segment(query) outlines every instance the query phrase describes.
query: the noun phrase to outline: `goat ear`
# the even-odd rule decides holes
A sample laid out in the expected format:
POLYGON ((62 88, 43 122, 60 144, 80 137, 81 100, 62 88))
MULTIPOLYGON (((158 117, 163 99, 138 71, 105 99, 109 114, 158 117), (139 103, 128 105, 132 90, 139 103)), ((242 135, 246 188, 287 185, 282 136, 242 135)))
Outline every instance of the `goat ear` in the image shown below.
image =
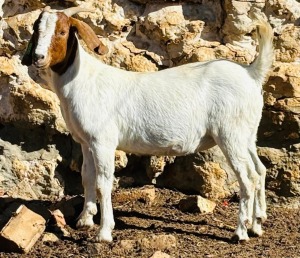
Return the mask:
POLYGON ((99 54, 105 54, 108 52, 108 48, 99 40, 97 36, 89 25, 77 19, 71 17, 69 18, 70 20, 71 26, 76 27, 77 31, 80 36, 85 42, 89 49, 99 54))
POLYGON ((27 48, 21 62, 22 66, 23 65, 29 66, 32 65, 32 55, 34 46, 33 42, 33 38, 34 36, 33 34, 27 46, 27 48))

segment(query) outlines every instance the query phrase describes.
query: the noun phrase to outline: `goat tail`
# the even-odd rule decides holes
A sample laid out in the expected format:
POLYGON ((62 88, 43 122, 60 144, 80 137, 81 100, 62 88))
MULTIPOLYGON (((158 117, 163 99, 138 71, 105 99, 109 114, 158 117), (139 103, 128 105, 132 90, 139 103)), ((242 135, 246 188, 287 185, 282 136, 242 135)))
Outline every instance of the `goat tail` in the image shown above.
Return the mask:
POLYGON ((271 27, 269 23, 261 18, 257 20, 256 30, 259 44, 259 54, 254 61, 249 67, 249 71, 251 75, 255 80, 259 82, 260 86, 262 84, 266 76, 272 65, 274 56, 273 41, 273 32, 271 27))

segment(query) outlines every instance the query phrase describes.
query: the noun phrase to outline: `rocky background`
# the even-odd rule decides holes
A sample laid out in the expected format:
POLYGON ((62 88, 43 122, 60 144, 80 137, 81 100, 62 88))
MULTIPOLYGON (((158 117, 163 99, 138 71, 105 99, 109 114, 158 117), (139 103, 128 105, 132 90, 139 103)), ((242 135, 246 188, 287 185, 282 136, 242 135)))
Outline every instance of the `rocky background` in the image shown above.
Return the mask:
MULTIPOLYGON (((258 149, 260 157, 268 169, 266 187, 275 194, 286 197, 300 196, 300 15, 300 1, 292 0, 257 0, 221 1, 202 0, 180 1, 148 0, 68 0, 62 1, 40 0, 0 0, 0 196, 6 195, 26 199, 57 199, 66 194, 82 194, 80 173, 79 173, 82 160, 80 148, 71 138, 61 115, 57 97, 35 78, 34 72, 21 65, 20 61, 32 32, 32 25, 43 7, 49 5, 53 8, 60 9, 78 5, 95 9, 95 13, 83 13, 77 16, 89 24, 109 48, 109 53, 100 57, 105 63, 128 70, 137 71, 155 71, 191 62, 225 58, 246 64, 251 63, 257 54, 253 20, 257 17, 266 17, 274 29, 274 43, 275 51, 274 64, 264 85, 265 106, 258 136, 258 149)), ((235 178, 219 148, 215 147, 207 151, 184 157, 140 157, 116 151, 116 182, 122 186, 139 185, 153 183, 157 185, 192 193, 196 193, 210 199, 230 198, 238 191, 238 186, 235 178)))

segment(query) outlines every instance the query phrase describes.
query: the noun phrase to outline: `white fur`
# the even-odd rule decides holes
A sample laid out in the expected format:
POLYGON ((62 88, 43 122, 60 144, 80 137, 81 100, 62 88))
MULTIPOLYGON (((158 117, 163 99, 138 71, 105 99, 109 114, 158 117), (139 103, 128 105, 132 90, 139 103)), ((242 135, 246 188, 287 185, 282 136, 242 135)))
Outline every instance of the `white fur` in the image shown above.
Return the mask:
POLYGON ((52 37, 55 31, 57 18, 57 15, 54 15, 47 12, 46 11, 43 15, 39 24, 39 29, 38 27, 39 33, 39 38, 38 43, 35 50, 35 54, 40 55, 44 55, 45 57, 48 53, 48 50, 50 46, 52 37))
POLYGON ((272 38, 270 34, 261 35, 260 46, 261 54, 251 66, 243 66, 230 61, 222 60, 189 64, 157 72, 138 73, 126 71, 106 65, 85 52, 80 45, 73 65, 61 76, 51 71, 51 79, 50 83, 60 99, 62 112, 68 127, 74 139, 82 145, 83 157, 82 175, 85 195, 85 206, 77 226, 91 226, 93 216, 96 212, 96 197, 101 201, 101 225, 97 240, 111 241, 114 224, 111 196, 114 168, 114 155, 116 148, 131 153, 150 155, 185 155, 209 148, 218 144, 235 172, 241 187, 240 209, 236 234, 239 240, 248 240, 247 226, 253 224, 252 230, 258 235, 262 234, 261 223, 266 217, 266 209, 264 189, 265 168, 258 158, 256 151, 256 135, 263 105, 261 83, 272 62, 272 38))

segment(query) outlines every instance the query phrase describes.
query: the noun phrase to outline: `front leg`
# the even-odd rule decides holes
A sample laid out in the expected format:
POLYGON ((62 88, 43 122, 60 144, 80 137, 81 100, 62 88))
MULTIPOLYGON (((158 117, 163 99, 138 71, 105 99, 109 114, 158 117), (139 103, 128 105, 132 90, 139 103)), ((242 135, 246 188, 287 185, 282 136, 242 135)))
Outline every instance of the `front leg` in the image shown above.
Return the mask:
POLYGON ((111 196, 113 184, 114 174, 114 168, 115 148, 107 147, 97 143, 92 146, 93 155, 96 169, 96 186, 98 198, 100 201, 101 217, 100 226, 100 230, 96 239, 97 242, 103 241, 112 242, 112 231, 115 225, 112 206, 111 196))
POLYGON ((81 174, 82 176, 82 182, 84 189, 84 196, 85 198, 83 210, 80 215, 77 224, 76 223, 77 228, 91 228, 94 224, 93 220, 93 216, 97 214, 96 197, 96 173, 94 161, 92 153, 88 146, 82 144, 83 161, 81 174))

